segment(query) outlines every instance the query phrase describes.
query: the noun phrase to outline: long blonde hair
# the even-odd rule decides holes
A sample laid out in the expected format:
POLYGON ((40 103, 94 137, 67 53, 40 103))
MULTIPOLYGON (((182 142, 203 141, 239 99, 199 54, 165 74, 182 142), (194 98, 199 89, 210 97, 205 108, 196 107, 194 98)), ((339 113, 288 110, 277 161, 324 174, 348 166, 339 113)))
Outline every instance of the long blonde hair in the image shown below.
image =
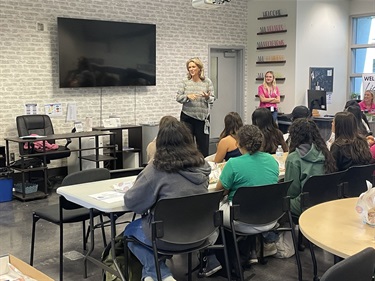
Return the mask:
POLYGON ((187 77, 189 80, 193 77, 190 74, 189 69, 188 67, 190 62, 192 62, 197 65, 200 71, 199 76, 202 81, 206 80, 205 79, 204 71, 204 67, 202 62, 199 58, 195 57, 190 59, 186 62, 186 67, 188 71, 187 73, 187 77))
POLYGON ((276 88, 276 81, 275 76, 273 71, 267 71, 264 76, 263 85, 264 88, 267 89, 268 93, 271 93, 277 91, 275 90, 276 88), (266 82, 266 75, 268 74, 272 74, 273 78, 272 87, 271 89, 266 82))

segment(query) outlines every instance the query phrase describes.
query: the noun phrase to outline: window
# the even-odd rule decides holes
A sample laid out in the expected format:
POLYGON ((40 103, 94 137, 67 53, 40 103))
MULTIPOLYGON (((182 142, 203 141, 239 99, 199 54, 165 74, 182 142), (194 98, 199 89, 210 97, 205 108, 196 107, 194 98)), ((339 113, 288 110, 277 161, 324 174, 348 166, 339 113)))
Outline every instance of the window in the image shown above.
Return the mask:
POLYGON ((362 74, 367 73, 375 73, 375 15, 368 15, 366 16, 353 16, 351 19, 351 33, 352 31, 350 50, 351 55, 350 66, 350 93, 363 95, 362 86, 362 74))

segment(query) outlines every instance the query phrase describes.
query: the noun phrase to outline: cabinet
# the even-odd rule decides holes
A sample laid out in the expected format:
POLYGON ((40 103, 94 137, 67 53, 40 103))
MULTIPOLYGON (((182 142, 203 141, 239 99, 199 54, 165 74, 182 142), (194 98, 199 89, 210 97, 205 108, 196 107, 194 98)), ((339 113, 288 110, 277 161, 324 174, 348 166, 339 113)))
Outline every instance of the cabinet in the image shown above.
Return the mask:
POLYGON ((110 166, 111 170, 120 169, 133 168, 142 166, 142 126, 134 125, 124 125, 119 127, 93 127, 92 129, 95 131, 108 131, 113 133, 110 138, 110 146, 114 146, 115 148, 114 152, 110 152, 109 155, 117 159, 110 166), (124 146, 123 132, 125 129, 127 132, 127 147, 124 146))
POLYGON ((5 167, 6 165, 6 157, 5 146, 0 146, 0 167, 5 167))

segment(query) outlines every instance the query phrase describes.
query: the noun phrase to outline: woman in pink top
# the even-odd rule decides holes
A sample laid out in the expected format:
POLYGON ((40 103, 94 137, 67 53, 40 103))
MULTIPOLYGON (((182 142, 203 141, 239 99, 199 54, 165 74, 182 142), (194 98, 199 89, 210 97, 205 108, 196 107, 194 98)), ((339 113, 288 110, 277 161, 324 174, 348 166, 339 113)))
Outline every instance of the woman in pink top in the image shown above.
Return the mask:
POLYGON ((280 103, 280 93, 278 88, 276 85, 276 80, 272 71, 267 71, 265 74, 263 84, 258 87, 258 94, 260 101, 259 107, 262 108, 266 108, 270 110, 272 114, 274 120, 277 121, 277 111, 278 103, 280 103))
POLYGON ((373 92, 370 90, 366 90, 364 94, 364 98, 363 101, 359 102, 359 105, 362 111, 366 111, 370 113, 375 113, 375 109, 374 96, 373 92))

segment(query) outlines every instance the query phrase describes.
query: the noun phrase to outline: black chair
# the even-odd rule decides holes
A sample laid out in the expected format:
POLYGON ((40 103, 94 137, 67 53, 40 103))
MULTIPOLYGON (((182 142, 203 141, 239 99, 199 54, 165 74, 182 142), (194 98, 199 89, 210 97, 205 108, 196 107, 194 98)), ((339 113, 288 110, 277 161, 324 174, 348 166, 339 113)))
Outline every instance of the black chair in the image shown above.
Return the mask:
MULTIPOLYGON (((287 196, 287 191, 292 181, 288 181, 269 185, 248 187, 242 187, 237 190, 233 198, 230 213, 231 230, 233 237, 236 256, 237 268, 241 281, 245 280, 244 278, 237 241, 245 236, 254 235, 236 231, 235 223, 243 223, 255 225, 264 225, 278 220, 284 217, 289 226, 290 227, 281 227, 277 224, 273 230, 278 231, 290 231, 292 236, 295 252, 295 256, 298 269, 298 280, 302 281, 302 269, 299 254, 297 247, 297 239, 294 231, 294 227, 290 211, 290 200, 287 196)), ((261 259, 263 259, 263 243, 260 243, 261 247, 261 259)))
MULTIPOLYGON (((60 252, 59 256, 60 260, 60 281, 63 281, 63 223, 69 223, 82 222, 83 230, 82 234, 83 236, 83 249, 86 250, 87 240, 91 225, 89 227, 86 233, 85 221, 90 219, 90 212, 89 210, 67 200, 63 196, 59 196, 59 204, 50 205, 34 211, 33 214, 33 220, 31 244, 30 265, 33 265, 34 257, 35 234, 36 228, 36 224, 39 219, 43 219, 54 224, 59 225, 60 231, 60 238, 59 242, 60 246, 60 252)), ((73 173, 65 177, 62 182, 62 186, 65 186, 96 181, 105 180, 110 178, 110 171, 104 168, 93 169, 85 170, 73 173)), ((101 221, 103 240, 106 245, 102 216, 101 221)), ((101 215, 100 211, 96 211, 95 216, 101 215)))
MULTIPOLYGON (((54 134, 54 129, 50 117, 47 115, 23 115, 16 117, 16 121, 18 133, 19 136, 27 136, 33 134, 46 136, 54 134)), ((50 151, 46 151, 46 165, 52 160, 58 159, 65 158, 70 156, 70 151, 67 147, 71 141, 69 138, 64 146, 59 146, 57 150, 50 151)), ((19 146, 19 150, 21 155, 34 153, 33 142, 29 142, 29 147, 25 150, 23 142, 19 146)), ((53 144, 56 142, 53 140, 48 140, 49 144, 53 144)), ((38 155, 37 157, 43 159, 43 156, 38 155)))
MULTIPOLYGON (((163 199, 157 202, 154 211, 154 220, 152 223, 152 248, 142 243, 133 237, 125 237, 125 260, 128 256, 128 242, 138 243, 153 250, 155 263, 157 270, 158 281, 162 280, 160 271, 159 260, 177 254, 188 254, 188 280, 192 281, 192 253, 206 249, 223 249, 224 251, 228 280, 230 280, 229 264, 226 245, 224 239, 222 244, 212 245, 216 241, 211 241, 210 237, 219 230, 223 238, 224 238, 223 221, 222 211, 219 211, 219 203, 222 197, 222 192, 220 191, 175 198, 163 199), (167 250, 160 245, 167 245, 171 247, 179 248, 182 250, 167 250)), ((126 259, 125 278, 128 281, 128 274, 127 261, 126 259)))
POLYGON ((348 169, 344 178, 342 181, 344 182, 344 197, 357 197, 363 192, 367 191, 367 187, 366 180, 367 180, 374 184, 374 178, 373 174, 375 170, 375 164, 369 164, 367 165, 363 165, 353 166, 348 169))
MULTIPOLYGON (((337 172, 328 174, 318 175, 311 176, 305 183, 302 189, 300 197, 300 207, 302 212, 312 206, 325 202, 338 199, 343 197, 343 186, 341 183, 346 174, 346 171, 337 172)), ((313 264, 314 280, 320 280, 317 276, 317 264, 312 242, 308 241, 311 256, 313 264)), ((303 234, 299 231, 298 242, 301 246, 303 234)))
POLYGON ((336 264, 327 270, 323 275, 319 281, 354 281, 352 280, 361 281, 372 281, 373 279, 375 267, 375 248, 369 247, 354 255, 347 258, 336 264))

